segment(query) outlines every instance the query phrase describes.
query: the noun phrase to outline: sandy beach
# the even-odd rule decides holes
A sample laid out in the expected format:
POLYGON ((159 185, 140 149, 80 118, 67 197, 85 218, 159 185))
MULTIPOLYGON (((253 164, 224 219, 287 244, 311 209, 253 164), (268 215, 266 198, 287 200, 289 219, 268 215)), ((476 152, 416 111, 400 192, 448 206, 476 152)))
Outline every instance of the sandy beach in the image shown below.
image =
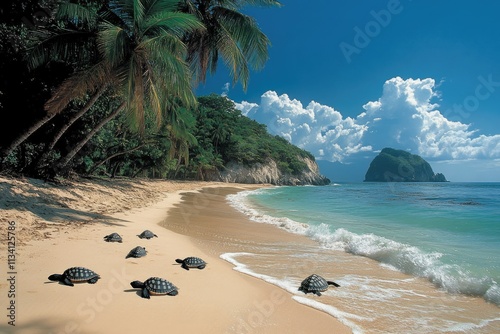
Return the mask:
POLYGON ((96 180, 78 179, 54 185, 39 180, 0 178, 0 213, 2 221, 2 240, 12 236, 16 246, 2 242, 0 252, 0 265, 2 269, 0 306, 4 313, 0 327, 1 333, 131 333, 136 332, 165 333, 351 333, 350 329, 328 314, 297 303, 288 292, 258 279, 233 270, 233 265, 220 258, 221 253, 238 251, 240 245, 248 246, 256 242, 287 242, 297 237, 274 227, 252 223, 222 200, 228 194, 262 186, 218 183, 135 180, 96 180), (148 300, 141 298, 138 290, 131 288, 130 281, 143 280, 153 276, 165 278, 180 288, 178 296, 155 296, 148 300), (78 284, 72 287, 49 281, 48 276, 74 266, 82 266, 97 272, 102 278, 95 284, 78 284), (174 260, 189 256, 202 257, 208 264, 205 269, 184 270, 174 260), (128 252, 136 246, 144 246, 148 253, 145 257, 124 259, 128 252), (123 237, 123 243, 104 242, 102 237, 116 231, 123 237), (152 231, 159 237, 147 240, 136 236, 146 228, 152 231))

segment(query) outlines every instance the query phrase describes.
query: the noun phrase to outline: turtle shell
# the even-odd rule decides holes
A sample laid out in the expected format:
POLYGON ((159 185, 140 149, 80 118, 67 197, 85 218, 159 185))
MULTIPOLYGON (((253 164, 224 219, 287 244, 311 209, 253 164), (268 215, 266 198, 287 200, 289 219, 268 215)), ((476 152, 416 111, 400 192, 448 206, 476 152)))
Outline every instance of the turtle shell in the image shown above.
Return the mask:
POLYGON ((206 262, 200 258, 198 257, 188 257, 184 259, 183 262, 186 266, 192 268, 196 268, 203 265, 206 265, 206 262))
POLYGON ((122 242, 122 237, 117 233, 111 233, 111 234, 104 237, 104 240, 108 242, 122 242))
POLYGON ((328 284, 326 280, 322 277, 316 274, 313 274, 303 280, 299 289, 299 290, 304 292, 306 293, 311 292, 313 293, 325 291, 328 289, 328 284))
POLYGON ((83 267, 72 267, 67 269, 66 269, 63 274, 66 277, 72 282, 75 283, 82 282, 86 282, 90 280, 95 278, 99 279, 100 277, 98 274, 91 270, 83 267))
POLYGON ((138 246, 137 246, 130 251, 126 257, 127 258, 131 257, 138 258, 145 256, 147 253, 146 249, 144 247, 138 246))
POLYGON ((148 290, 151 295, 165 295, 174 293, 174 291, 177 292, 178 288, 172 283, 162 278, 156 277, 151 277, 144 282, 144 287, 148 290))
POLYGON ((156 237, 158 236, 149 230, 145 230, 140 234, 138 236, 139 238, 144 239, 150 239, 154 237, 156 237))

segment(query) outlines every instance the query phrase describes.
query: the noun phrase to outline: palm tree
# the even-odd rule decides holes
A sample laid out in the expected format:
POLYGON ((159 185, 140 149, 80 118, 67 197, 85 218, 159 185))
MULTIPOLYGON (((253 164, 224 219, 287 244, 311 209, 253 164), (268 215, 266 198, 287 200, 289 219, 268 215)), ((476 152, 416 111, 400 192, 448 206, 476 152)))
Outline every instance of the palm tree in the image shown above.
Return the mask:
POLYGON ((188 47, 188 60, 197 82, 205 82, 207 72, 215 73, 220 56, 229 69, 234 83, 240 81, 246 91, 249 77, 250 68, 257 70, 263 67, 268 58, 268 48, 270 42, 266 35, 260 30, 254 19, 239 12, 244 6, 281 6, 280 2, 272 0, 181 0, 180 5, 180 10, 194 15, 205 25, 206 29, 190 32, 183 38, 188 47))
MULTIPOLYGON (((190 82, 191 74, 184 60, 186 55, 186 48, 180 39, 191 30, 203 30, 203 26, 194 16, 184 13, 176 12, 178 1, 170 0, 116 0, 110 4, 110 13, 113 19, 100 24, 98 36, 98 47, 106 65, 112 68, 118 81, 119 93, 126 103, 118 108, 126 108, 132 127, 140 131, 144 129, 145 112, 152 112, 160 125, 164 110, 175 101, 180 101, 184 106, 191 107, 197 103, 190 82)), ((92 132, 72 149, 58 163, 58 168, 64 167, 93 135, 92 132)), ((101 127, 120 112, 115 111, 97 126, 101 127)))
MULTIPOLYGON (((78 17, 79 25, 70 24, 62 28, 56 24, 47 28, 42 28, 36 32, 36 36, 42 41, 30 49, 27 58, 28 67, 35 68, 51 60, 66 60, 71 59, 74 64, 77 60, 81 64, 96 63, 92 60, 96 55, 92 46, 97 24, 93 18, 97 12, 95 7, 84 7, 73 4, 61 4, 55 15, 57 20, 68 19, 68 11, 73 11, 73 17, 78 17)), ((0 151, 0 160, 8 155, 35 132, 61 112, 71 99, 66 101, 62 101, 57 109, 52 103, 53 97, 45 106, 46 114, 42 117, 34 122, 0 151)), ((89 70, 88 77, 80 75, 75 78, 74 82, 61 86, 58 91, 70 89, 73 96, 84 97, 85 93, 93 94, 96 88, 94 78, 108 77, 105 75, 96 75, 89 70)), ((96 97, 100 97, 101 92, 96 92, 92 100, 96 97)))
POLYGON ((186 167, 189 163, 190 147, 198 144, 197 140, 192 133, 194 128, 196 125, 196 120, 193 114, 184 108, 178 107, 174 107, 168 115, 167 126, 168 134, 170 141, 169 158, 172 159, 177 158, 177 160, 174 175, 175 178, 183 161, 186 167))
MULTIPOLYGON (((68 78, 55 92, 45 106, 47 114, 37 126, 2 152, 5 156, 37 129, 63 110, 74 99, 81 98, 90 92, 95 92, 94 98, 90 99, 84 109, 89 110, 97 99, 108 87, 112 87, 123 103, 107 117, 117 115, 122 109, 127 111, 133 127, 140 130, 144 128, 144 117, 146 110, 155 114, 159 125, 163 109, 168 101, 174 98, 178 99, 187 106, 194 106, 196 102, 190 83, 191 74, 185 62, 186 48, 180 39, 191 30, 203 30, 203 26, 193 15, 177 12, 178 0, 116 0, 111 2, 105 14, 100 16, 97 32, 97 50, 100 57, 96 64, 68 78)), ((57 39, 52 38, 36 49, 32 57, 34 66, 49 58, 63 58, 67 50, 57 39), (55 52, 46 53, 45 43, 55 52)), ((74 22, 91 22, 89 12, 71 4, 63 9, 60 17, 71 17, 74 22)), ((84 143, 80 142, 57 164, 59 168, 64 167, 86 142, 91 137, 87 136, 84 143)), ((82 116, 86 111, 76 114, 82 116)))

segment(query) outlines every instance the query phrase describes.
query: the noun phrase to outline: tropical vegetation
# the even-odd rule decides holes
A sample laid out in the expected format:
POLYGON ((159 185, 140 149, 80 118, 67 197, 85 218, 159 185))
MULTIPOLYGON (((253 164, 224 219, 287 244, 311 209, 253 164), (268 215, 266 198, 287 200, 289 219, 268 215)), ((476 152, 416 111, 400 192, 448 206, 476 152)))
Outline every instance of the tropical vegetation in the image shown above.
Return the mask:
POLYGON ((281 138, 269 135, 265 127, 243 116, 229 99, 215 95, 195 98, 194 86, 207 80, 207 75, 215 72, 220 62, 229 68, 233 84, 240 83, 246 90, 251 70, 262 69, 267 59, 270 42, 254 20, 243 12, 245 6, 281 6, 276 0, 5 0, 0 15, 0 105, 4 119, 0 133, 0 169, 6 172, 49 178, 74 172, 87 174, 117 176, 140 176, 203 179, 229 162, 249 164, 275 159, 283 172, 297 173, 305 167, 300 157, 315 158, 281 138))

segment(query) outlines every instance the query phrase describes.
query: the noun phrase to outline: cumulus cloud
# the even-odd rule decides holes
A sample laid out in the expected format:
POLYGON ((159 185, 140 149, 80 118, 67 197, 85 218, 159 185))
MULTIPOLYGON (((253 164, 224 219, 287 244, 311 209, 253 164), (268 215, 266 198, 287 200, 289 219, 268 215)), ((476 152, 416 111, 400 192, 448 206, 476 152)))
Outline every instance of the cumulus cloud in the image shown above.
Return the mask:
POLYGON ((371 150, 371 147, 366 147, 360 144, 360 140, 367 129, 365 125, 357 124, 353 118, 343 118, 340 112, 331 107, 312 101, 305 107, 297 99, 290 99, 287 94, 279 95, 273 91, 268 91, 262 95, 260 104, 244 102, 237 103, 236 107, 249 117, 261 123, 266 124, 271 133, 282 136, 294 144, 309 151, 318 157, 323 157, 328 160, 335 161, 342 160, 344 156, 365 150, 371 150))
POLYGON ((332 161, 342 161, 351 156, 368 151, 376 151, 386 147, 402 148, 429 158, 444 159, 461 159, 500 158, 500 135, 488 136, 480 135, 467 124, 447 119, 439 110, 439 105, 431 101, 437 96, 436 83, 432 78, 403 80, 400 76, 385 81, 381 97, 376 101, 370 101, 365 104, 356 118, 346 117, 332 107, 312 101, 306 106, 296 99, 292 99, 286 94, 278 95, 274 90, 264 93, 259 104, 244 101, 236 104, 237 108, 250 118, 267 125, 270 132, 284 137, 292 143, 313 153, 316 157, 332 161))

